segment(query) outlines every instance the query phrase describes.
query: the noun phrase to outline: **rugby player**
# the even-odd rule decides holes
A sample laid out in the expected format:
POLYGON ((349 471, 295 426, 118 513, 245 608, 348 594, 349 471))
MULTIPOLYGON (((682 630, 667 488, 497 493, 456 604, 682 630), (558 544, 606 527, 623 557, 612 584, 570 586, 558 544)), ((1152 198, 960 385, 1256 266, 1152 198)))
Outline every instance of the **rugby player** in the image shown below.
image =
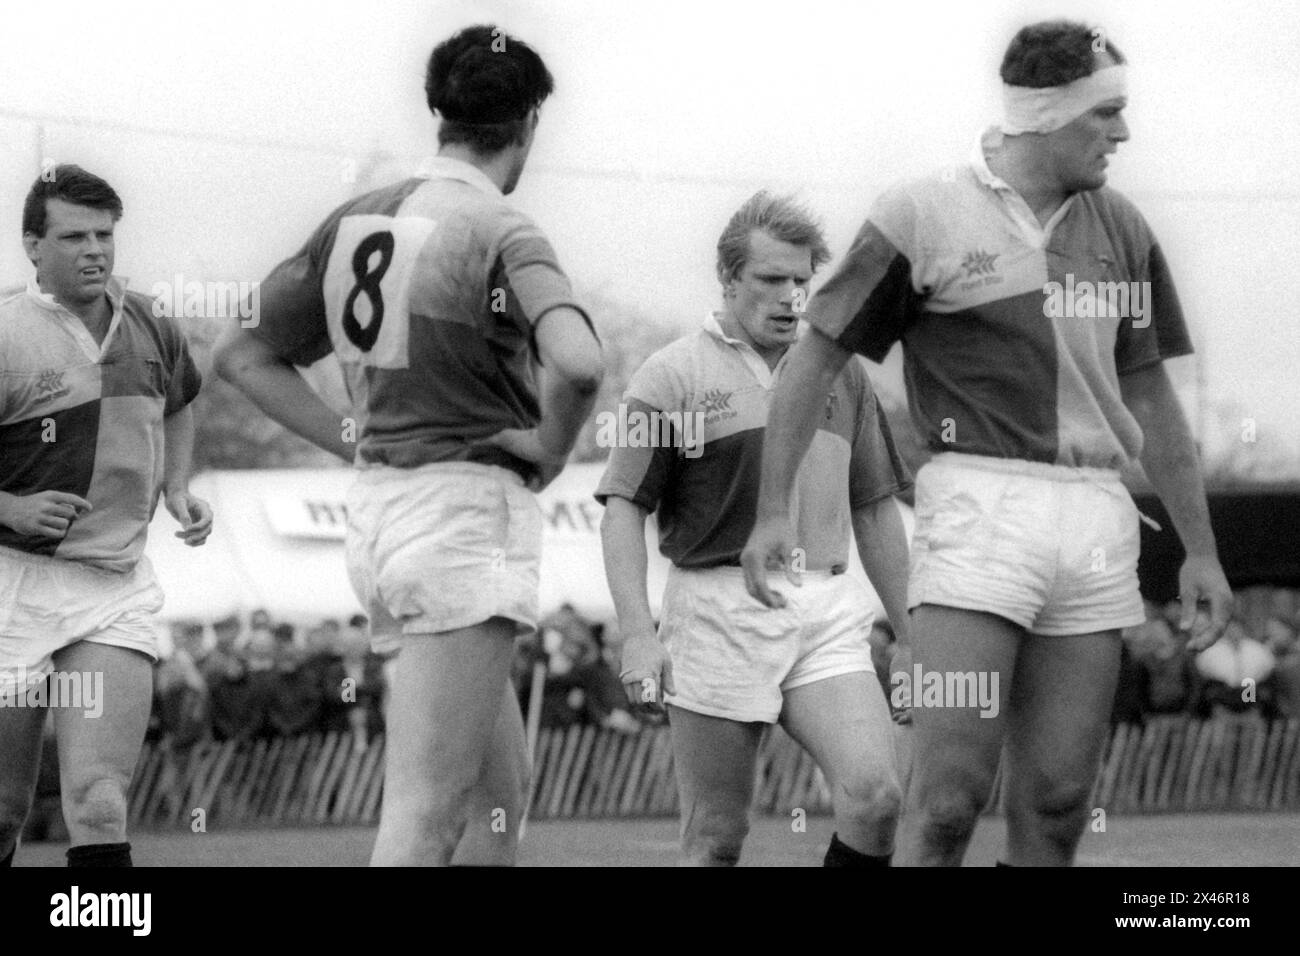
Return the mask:
POLYGON ((735 865, 746 835, 758 752, 765 728, 777 722, 816 759, 830 786, 837 830, 824 859, 827 866, 888 866, 902 797, 895 765, 889 709, 874 672, 868 638, 874 614, 865 589, 846 573, 852 536, 863 565, 906 644, 906 538, 894 495, 911 485, 861 362, 855 361, 817 391, 816 437, 794 491, 804 582, 778 614, 767 611, 747 594, 738 559, 755 517, 760 455, 771 392, 783 375, 813 271, 830 257, 819 226, 798 203, 760 191, 736 211, 718 242, 717 273, 723 288, 723 311, 707 315, 703 329, 654 353, 632 377, 620 413, 654 440, 614 447, 596 496, 606 507, 601 530, 607 576, 624 638, 621 678, 632 705, 668 709, 682 814, 682 862, 689 865, 735 865), (648 603, 644 521, 657 510, 661 550, 672 562, 657 635, 648 603))
POLYGON ((1068 865, 1074 859, 1106 735, 1120 658, 1120 630, 1144 621, 1137 574, 1139 514, 1118 476, 1121 466, 1138 459, 1171 516, 1188 554, 1180 573, 1183 627, 1196 648, 1216 641, 1229 619, 1231 594, 1218 560, 1194 446, 1162 361, 1190 353, 1191 345, 1165 256, 1133 203, 1106 185, 1107 156, 1127 139, 1124 56, 1100 30, 1057 20, 1025 27, 1013 38, 1001 66, 1005 111, 1002 127, 985 132, 969 163, 891 188, 879 198, 845 260, 808 307, 813 331, 796 350, 776 396, 764 460, 759 518, 743 557, 751 593, 772 605, 766 563, 786 564, 795 536, 785 516, 790 487, 822 407, 819 397, 854 351, 878 362, 901 340, 911 413, 935 455, 918 473, 909 590, 916 667, 943 675, 1000 675, 997 715, 969 707, 925 707, 912 687, 916 756, 900 836, 899 861, 912 864, 959 865, 1005 749, 1008 865, 1068 865), (1124 283, 1142 304, 1099 301, 1097 283, 1124 283), (1076 290, 1067 309, 1060 300, 1061 288, 1076 290))
POLYGON ((522 175, 552 76, 533 48, 489 25, 467 28, 433 49, 424 85, 430 109, 441 118, 438 155, 415 177, 361 196, 333 211, 297 255, 278 266, 260 288, 260 320, 255 327, 229 329, 218 348, 218 369, 276 421, 360 467, 347 497, 349 574, 370 618, 372 646, 378 653, 397 653, 387 721, 386 777, 381 822, 372 860, 375 865, 513 864, 528 775, 522 720, 509 681, 515 636, 537 626, 541 515, 532 493, 558 474, 591 407, 603 374, 600 344, 551 247, 536 225, 504 201, 522 175), (348 442, 350 428, 313 393, 293 366, 307 366, 332 352, 341 362, 357 416, 358 442, 348 442))
POLYGON ((148 721, 157 651, 152 620, 164 599, 144 550, 148 526, 160 494, 188 546, 202 545, 211 530, 212 510, 188 491, 194 431, 189 404, 199 392, 201 378, 175 320, 155 315, 152 298, 127 290, 114 275, 114 228, 124 208, 110 184, 75 165, 58 165, 32 185, 23 208, 23 248, 37 271, 26 287, 0 296, 0 705, 0 832, 0 865, 9 865, 36 783, 47 706, 19 706, 18 696, 54 705, 64 817, 70 833, 69 866, 131 866, 126 794, 148 721), (83 708, 87 680, 103 687, 103 713, 83 708), (75 688, 81 683, 83 700, 54 700, 54 687, 75 688))

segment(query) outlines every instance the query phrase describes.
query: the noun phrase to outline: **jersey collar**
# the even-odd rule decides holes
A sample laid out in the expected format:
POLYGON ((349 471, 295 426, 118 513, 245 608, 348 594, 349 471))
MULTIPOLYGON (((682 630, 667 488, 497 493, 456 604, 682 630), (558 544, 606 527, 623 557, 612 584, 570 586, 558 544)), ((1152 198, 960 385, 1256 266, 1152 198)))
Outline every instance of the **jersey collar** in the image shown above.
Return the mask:
POLYGON ((711 311, 706 315, 703 327, 705 333, 735 350, 761 384, 766 388, 772 388, 790 353, 790 348, 783 354, 774 368, 769 368, 766 362, 751 345, 726 333, 720 323, 717 312, 711 311))
POLYGON ((93 337, 79 318, 55 299, 53 295, 42 291, 35 277, 29 278, 26 289, 28 297, 36 306, 57 316, 66 322, 68 330, 92 359, 97 361, 104 355, 122 320, 127 281, 111 275, 106 285, 106 293, 112 308, 112 315, 108 330, 101 344, 96 344, 93 337))
POLYGON ((452 179, 469 184, 496 198, 504 195, 498 187, 488 176, 475 166, 462 160, 444 156, 432 156, 423 161, 416 173, 417 177, 432 179, 452 179))
POLYGON ((998 127, 991 127, 982 133, 975 145, 970 161, 975 176, 981 184, 998 194, 1006 208, 1032 245, 1040 247, 1045 246, 1054 228, 1065 216, 1075 200, 1075 194, 1069 195, 1044 225, 1040 223, 1024 199, 1016 189, 991 171, 987 161, 986 150, 996 150, 1001 148, 1004 135, 998 127))

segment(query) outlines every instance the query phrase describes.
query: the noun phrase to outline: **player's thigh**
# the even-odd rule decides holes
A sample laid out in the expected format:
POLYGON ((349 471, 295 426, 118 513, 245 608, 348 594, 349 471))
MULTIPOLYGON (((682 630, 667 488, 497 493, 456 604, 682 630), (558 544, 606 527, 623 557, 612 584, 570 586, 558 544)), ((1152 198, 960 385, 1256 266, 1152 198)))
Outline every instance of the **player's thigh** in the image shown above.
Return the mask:
POLYGON ((855 787, 897 783, 890 714, 875 674, 863 671, 840 675, 789 689, 784 696, 781 725, 815 760, 832 786, 855 787))
POLYGON ((1014 796, 1031 799, 1048 794, 1051 787, 1065 791, 1090 787, 1108 731, 1119 669, 1120 639, 1117 630, 1066 637, 1027 635, 1016 661, 1016 680, 1008 715, 1008 768, 1014 796))
POLYGON ((479 784, 479 791, 493 800, 493 806, 512 807, 522 799, 523 789, 531 774, 523 721, 518 701, 512 684, 507 680, 503 693, 479 784))
POLYGON ((473 626, 435 634, 404 635, 395 665, 387 718, 386 785, 398 789, 473 785, 480 775, 495 732, 514 647, 515 622, 497 616, 473 626))
POLYGON ((63 702, 53 708, 61 777, 66 797, 76 798, 79 788, 105 780, 115 781, 124 789, 129 783, 144 739, 152 703, 153 683, 151 659, 140 651, 82 640, 54 654, 55 673, 51 680, 59 679, 59 675, 80 675, 81 700, 63 702))
POLYGON ((0 707, 0 822, 26 813, 35 789, 40 764, 43 731, 48 711, 42 707, 6 707, 0 707))
POLYGON ((999 616, 982 612, 926 604, 912 611, 913 671, 911 682, 913 741, 912 789, 921 794, 936 784, 958 783, 989 784, 999 761, 1009 696, 1015 675, 1017 649, 1025 631, 1017 625, 999 616), (950 697, 949 688, 961 681, 969 689, 971 680, 971 674, 977 688, 982 680, 991 697, 987 708, 967 695, 964 703, 950 697), (921 677, 919 686, 915 678, 919 670, 921 677))
POLYGON ((765 724, 735 721, 698 713, 670 705, 668 709, 675 769, 686 812, 690 804, 701 803, 714 809, 746 813, 752 797, 757 756, 765 724))

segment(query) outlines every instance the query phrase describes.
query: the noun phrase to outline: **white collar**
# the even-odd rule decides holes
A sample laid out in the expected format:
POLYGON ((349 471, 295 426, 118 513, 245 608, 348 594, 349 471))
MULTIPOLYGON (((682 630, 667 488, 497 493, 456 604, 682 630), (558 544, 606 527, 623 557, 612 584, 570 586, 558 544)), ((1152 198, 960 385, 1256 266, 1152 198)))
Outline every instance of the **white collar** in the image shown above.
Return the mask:
MULTIPOLYGON (((39 307, 52 311, 72 312, 56 300, 53 294, 42 291, 34 275, 28 281, 26 287, 26 293, 39 307)), ((115 314, 121 311, 128 281, 111 275, 106 285, 106 293, 115 314)))

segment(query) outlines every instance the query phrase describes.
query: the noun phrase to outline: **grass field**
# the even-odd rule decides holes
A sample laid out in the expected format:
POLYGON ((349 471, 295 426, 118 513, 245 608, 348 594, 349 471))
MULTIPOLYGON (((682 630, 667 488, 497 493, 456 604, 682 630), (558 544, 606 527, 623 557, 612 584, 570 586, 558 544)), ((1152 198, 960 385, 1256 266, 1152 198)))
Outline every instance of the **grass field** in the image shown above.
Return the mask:
MULTIPOLYGON (((1300 866, 1300 814, 1203 814, 1187 815, 1110 817, 1103 832, 1086 832, 1077 861, 1081 866, 1300 866)), ((337 828, 230 830, 205 833, 140 831, 131 834, 135 862, 141 866, 360 866, 366 863, 375 837, 373 828, 337 828)), ((525 866, 672 866, 675 862, 678 822, 668 819, 588 821, 542 821, 529 823, 519 862, 525 866)), ((794 832, 790 821, 765 817, 754 821, 741 865, 760 866, 819 866, 834 825, 829 818, 809 818, 805 832, 794 832)), ((985 818, 979 825, 966 860, 968 866, 992 866, 1003 846, 1004 824, 1000 818, 985 818)), ((18 849, 16 866, 64 866, 66 843, 32 843, 18 849)))

